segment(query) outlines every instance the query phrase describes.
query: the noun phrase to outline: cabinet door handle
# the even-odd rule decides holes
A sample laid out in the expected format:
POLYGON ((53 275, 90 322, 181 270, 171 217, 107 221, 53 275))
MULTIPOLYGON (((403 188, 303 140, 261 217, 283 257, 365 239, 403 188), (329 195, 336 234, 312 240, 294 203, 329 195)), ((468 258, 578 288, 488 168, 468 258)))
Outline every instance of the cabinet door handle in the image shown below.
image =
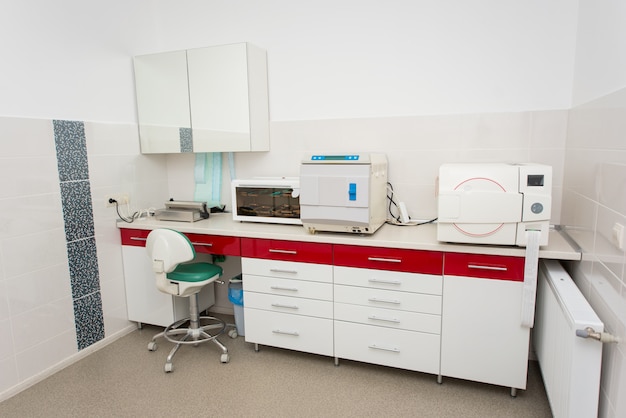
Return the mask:
POLYGON ((269 249, 269 252, 272 253, 290 254, 294 255, 298 254, 296 250, 292 250, 274 249, 269 249))
POLYGON ((271 305, 272 307, 281 308, 285 308, 290 309, 297 310, 300 308, 296 305, 289 305, 277 303, 272 303, 271 305))
POLYGON ((130 240, 141 241, 147 241, 147 238, 139 237, 130 237, 130 240))
POLYGON ((368 260, 371 261, 385 262, 396 263, 400 263, 403 261, 400 259, 385 258, 375 257, 368 257, 368 260))
POLYGON ((299 336, 299 332, 297 331, 286 331, 278 329, 274 329, 273 331, 272 329, 272 333, 279 334, 297 336, 299 336))
POLYGON ((386 303, 398 305, 401 304, 401 301, 397 300, 386 299, 382 299, 374 297, 375 298, 370 298, 367 300, 371 302, 382 303, 386 303))
POLYGON ((271 267, 270 272, 279 273, 298 274, 296 270, 291 270, 281 269, 272 268, 271 267))
POLYGON ((397 353, 400 353, 400 349, 395 347, 388 347, 380 346, 376 344, 372 344, 368 345, 369 348, 378 350, 389 351, 397 353))
POLYGON ((270 289, 275 290, 279 290, 297 292, 298 290, 298 288, 291 287, 275 286, 270 286, 270 289))
POLYGON ((371 315, 367 317, 369 318, 368 319, 379 321, 389 322, 391 323, 395 323, 399 324, 400 322, 401 321, 395 318, 389 318, 379 317, 375 315, 371 315))
POLYGON ((211 243, 203 243, 195 242, 191 242, 192 245, 197 246, 202 246, 211 247, 214 245, 211 243))
POLYGON ((368 281, 371 283, 385 284, 400 285, 402 284, 402 282, 397 280, 387 280, 374 278, 370 278, 368 281))
POLYGON ((471 269, 485 270, 498 271, 506 271, 508 270, 506 266, 496 266, 482 265, 468 264, 468 268, 471 269))

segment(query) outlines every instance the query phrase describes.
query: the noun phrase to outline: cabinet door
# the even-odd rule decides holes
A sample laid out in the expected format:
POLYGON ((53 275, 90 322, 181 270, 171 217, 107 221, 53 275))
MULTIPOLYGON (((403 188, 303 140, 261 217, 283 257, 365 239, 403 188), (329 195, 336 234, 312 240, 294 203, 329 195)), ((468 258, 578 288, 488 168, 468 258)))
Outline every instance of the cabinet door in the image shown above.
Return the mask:
POLYGON ((455 377, 520 389, 526 389, 526 384, 530 329, 521 324, 521 314, 523 282, 516 279, 523 273, 523 258, 454 254, 446 254, 446 263, 444 268, 443 305, 441 339, 441 375, 455 377), (464 270, 468 274, 464 276, 448 274, 464 270), (486 278, 480 275, 491 276, 486 278))
MULTIPOLYGON (((185 50, 139 56, 134 58, 135 79, 141 153, 177 153, 185 151, 185 144, 181 142, 181 132, 190 132, 191 124, 189 109, 189 92, 187 80, 187 63, 185 50)), ((192 151, 190 142, 186 151, 192 151)))

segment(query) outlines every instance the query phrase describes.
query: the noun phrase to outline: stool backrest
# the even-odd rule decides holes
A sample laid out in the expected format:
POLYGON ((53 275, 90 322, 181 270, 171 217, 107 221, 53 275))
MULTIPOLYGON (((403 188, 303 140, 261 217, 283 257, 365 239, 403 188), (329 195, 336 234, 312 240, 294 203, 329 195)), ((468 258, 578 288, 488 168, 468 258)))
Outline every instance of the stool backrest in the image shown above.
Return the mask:
POLYGON ((148 235, 146 245, 147 251, 153 262, 153 270, 157 273, 168 273, 174 270, 178 264, 195 259, 195 251, 192 244, 186 236, 180 232, 169 229, 155 229, 148 235))

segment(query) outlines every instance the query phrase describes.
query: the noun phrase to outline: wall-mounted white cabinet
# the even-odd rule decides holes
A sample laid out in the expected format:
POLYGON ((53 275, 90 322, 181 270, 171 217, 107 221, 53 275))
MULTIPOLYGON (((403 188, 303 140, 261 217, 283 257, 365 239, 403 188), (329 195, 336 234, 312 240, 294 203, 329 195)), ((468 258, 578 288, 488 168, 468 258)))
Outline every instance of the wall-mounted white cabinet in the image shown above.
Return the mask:
POLYGON ((233 44, 138 56, 134 58, 136 91, 141 153, 220 152, 269 151, 269 112, 267 78, 267 63, 265 51, 248 43, 233 44))

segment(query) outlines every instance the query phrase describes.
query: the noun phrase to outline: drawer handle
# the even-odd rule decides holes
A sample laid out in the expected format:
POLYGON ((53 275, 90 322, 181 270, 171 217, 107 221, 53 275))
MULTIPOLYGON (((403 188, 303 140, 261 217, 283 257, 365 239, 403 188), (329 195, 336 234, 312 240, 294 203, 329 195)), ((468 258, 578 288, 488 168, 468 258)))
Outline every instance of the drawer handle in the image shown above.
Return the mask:
POLYGON ((501 266, 494 266, 482 265, 468 264, 468 268, 471 269, 485 270, 498 271, 508 271, 507 267, 501 266))
POLYGON ((368 347, 372 349, 387 351, 398 353, 400 353, 400 349, 395 347, 388 347, 380 346, 376 344, 370 344, 368 347))
POLYGON ((130 237, 130 240, 141 241, 147 241, 147 238, 139 237, 130 237))
POLYGON ((391 304, 400 305, 401 303, 402 302, 398 300, 384 299, 377 298, 373 297, 375 298, 370 298, 367 300, 371 302, 382 303, 387 303, 391 304))
POLYGON ((391 323, 395 323, 399 324, 400 322, 401 321, 395 318, 387 318, 379 317, 375 315, 371 315, 367 317, 369 318, 368 319, 379 321, 389 322, 391 323))
POLYGON ((296 305, 289 305, 277 303, 272 303, 271 305, 272 307, 281 308, 285 308, 290 309, 297 310, 300 308, 296 305))
POLYGON ((273 268, 269 270, 271 271, 269 272, 280 273, 297 274, 297 272, 296 270, 292 270, 280 269, 273 268))
POLYGON ((277 286, 270 286, 270 289, 275 290, 279 290, 297 292, 298 290, 298 288, 289 287, 277 286))
POLYGON ((374 278, 370 278, 368 281, 371 283, 385 284, 400 285, 402 284, 402 282, 397 280, 387 280, 374 278))
POLYGON ((202 246, 211 247, 214 245, 211 243, 203 243, 195 242, 191 242, 192 245, 197 246, 202 246))
POLYGON ((296 331, 286 331, 278 329, 274 329, 273 331, 272 329, 272 333, 277 334, 289 335, 294 336, 299 336, 299 333, 296 331))
POLYGON ((377 257, 368 257, 368 260, 371 261, 387 262, 396 263, 400 263, 403 261, 400 259, 383 258, 377 257))
POLYGON ((297 251, 293 250, 274 249, 269 249, 269 252, 272 253, 290 254, 295 255, 297 254, 297 251))

